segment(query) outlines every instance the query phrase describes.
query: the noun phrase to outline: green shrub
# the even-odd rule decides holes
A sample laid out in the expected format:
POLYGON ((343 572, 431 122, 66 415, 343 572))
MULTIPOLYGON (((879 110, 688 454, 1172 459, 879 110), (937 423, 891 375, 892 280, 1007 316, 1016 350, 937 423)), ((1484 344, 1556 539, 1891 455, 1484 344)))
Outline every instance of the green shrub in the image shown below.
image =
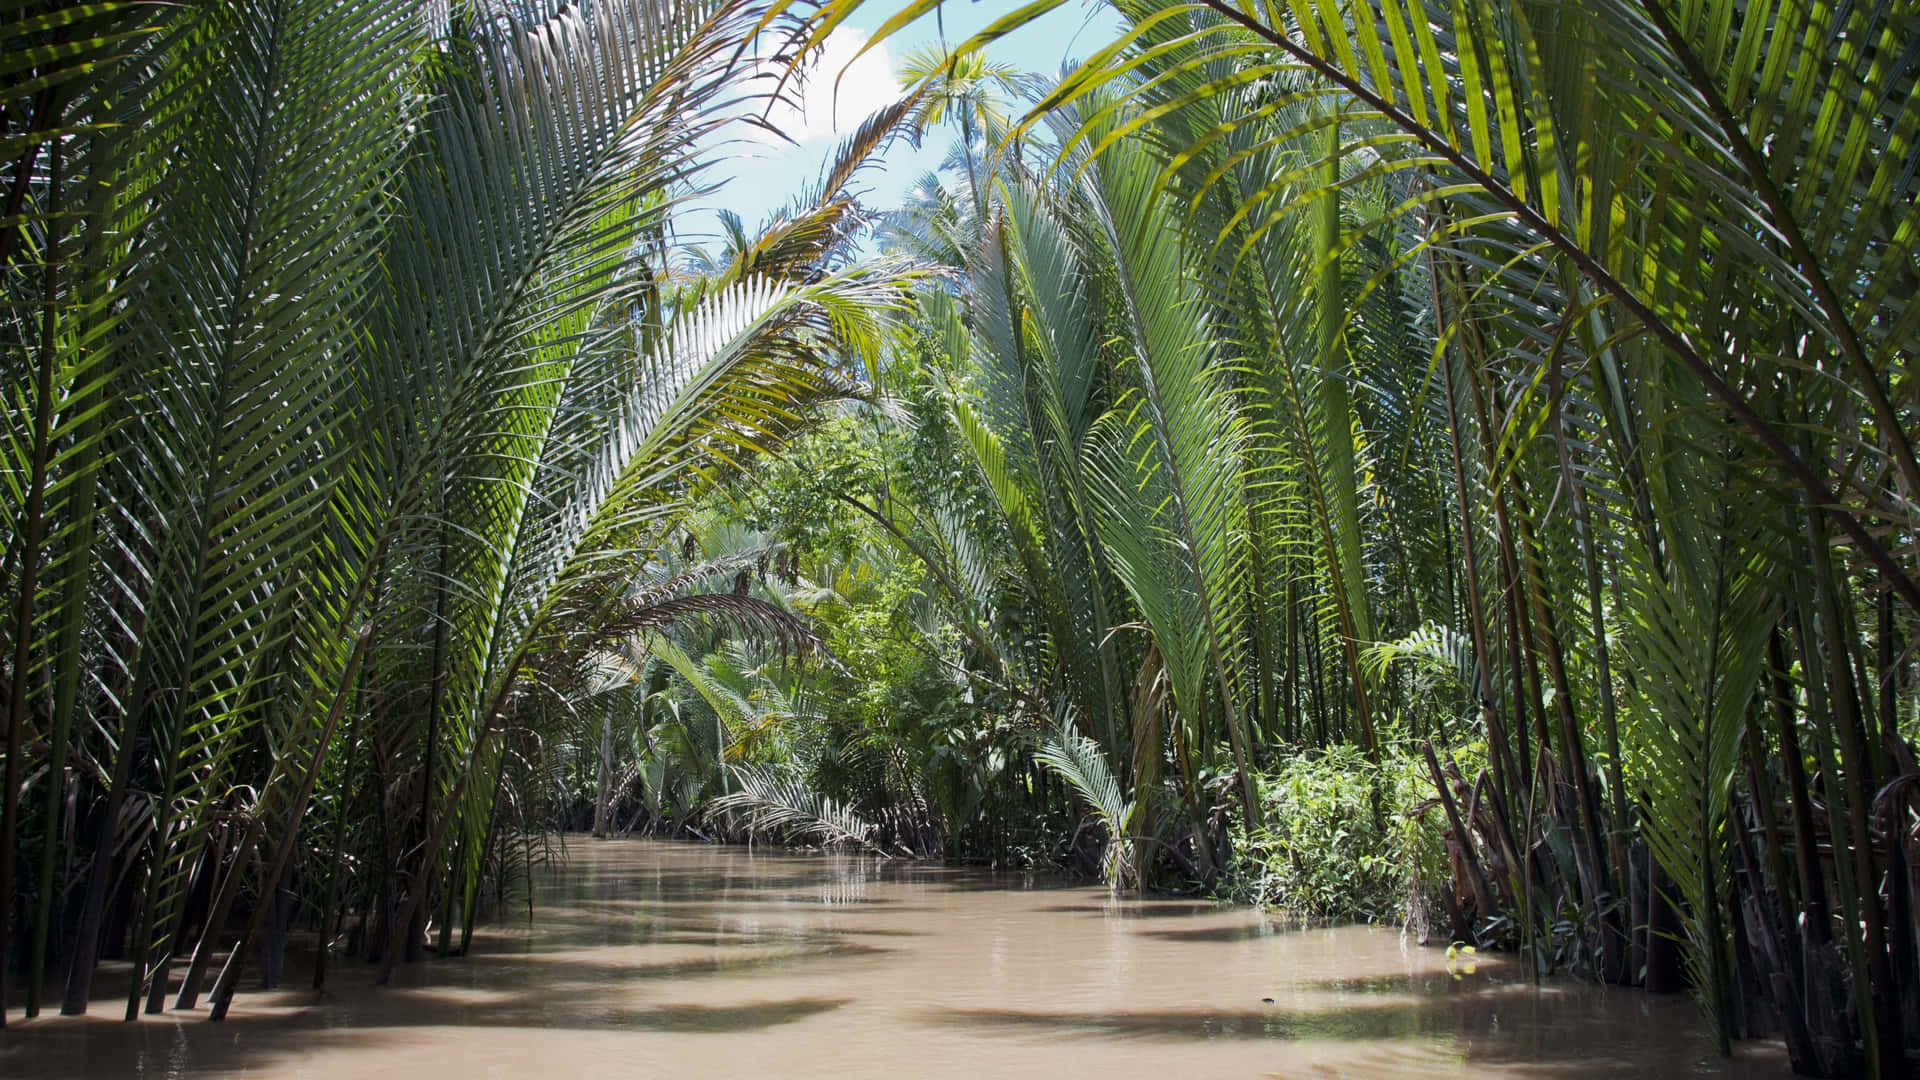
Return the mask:
POLYGON ((1432 794, 1421 760, 1412 753, 1388 753, 1377 766, 1352 747, 1340 747, 1297 753, 1255 778, 1260 824, 1250 835, 1240 830, 1234 838, 1235 859, 1227 889, 1234 898, 1275 908, 1294 916, 1317 919, 1425 923, 1429 897, 1446 881, 1447 865, 1436 814, 1422 813, 1422 805, 1432 794))

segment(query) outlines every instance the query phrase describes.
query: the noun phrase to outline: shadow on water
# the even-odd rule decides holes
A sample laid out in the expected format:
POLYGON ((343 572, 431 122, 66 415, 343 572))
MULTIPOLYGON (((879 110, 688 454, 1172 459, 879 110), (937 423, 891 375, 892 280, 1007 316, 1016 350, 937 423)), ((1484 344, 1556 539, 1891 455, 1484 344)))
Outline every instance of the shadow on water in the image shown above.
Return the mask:
POLYGON ((1130 1039, 1183 1040, 1247 1039, 1288 1040, 1380 1040, 1454 1029, 1455 1011, 1444 1007, 1375 1005, 1366 1007, 1348 1006, 1328 1012, 1293 1012, 1270 1007, 1237 1011, 1181 1010, 1092 1013, 1018 1010, 954 1010, 924 1016, 926 1022, 958 1027, 980 1033, 1035 1031, 1056 1035, 1106 1036, 1130 1039))
POLYGON ((1052 913, 1093 915, 1108 918, 1133 919, 1163 919, 1186 918, 1220 913, 1231 909, 1223 905, 1210 902, 1187 902, 1125 901, 1118 900, 1105 904, 1068 904, 1044 906, 1035 910, 1052 913))
POLYGON ((710 909, 722 903, 728 911, 745 913, 793 911, 800 908, 845 909, 849 914, 865 908, 889 914, 899 912, 928 912, 932 908, 889 900, 842 899, 825 899, 798 897, 779 897, 764 899, 738 899, 732 896, 694 900, 646 901, 639 906, 644 909, 662 909, 671 910, 677 907, 692 907, 700 909, 710 909))
POLYGON ((624 1011, 611 1017, 609 1026, 622 1028, 723 1034, 751 1031, 792 1022, 835 1010, 847 1004, 851 999, 805 998, 732 1007, 713 1007, 690 1005, 667 1006, 650 1010, 624 1011))
POLYGON ((1698 1040, 1664 1025, 1629 1039, 1616 1030, 1609 1039, 1573 1023, 1564 1004, 1527 986, 1512 992, 1468 993, 1413 1002, 1344 1003, 1325 1010, 1295 1010, 1270 1005, 1240 1010, 1167 1009, 1088 1012, 1010 1009, 943 1010, 921 1014, 922 1023, 955 1029, 976 1037, 1108 1042, 1121 1046, 1219 1044, 1343 1044, 1327 1074, 1342 1076, 1432 1075, 1411 1050, 1422 1044, 1441 1047, 1472 1076, 1488 1069, 1525 1076, 1632 1077, 1706 1075, 1785 1077, 1786 1071, 1770 1052, 1747 1050, 1734 1061, 1700 1066, 1698 1040))
MULTIPOLYGON (((328 992, 306 990, 312 973, 312 952, 290 949, 285 989, 242 991, 227 1021, 209 1024, 204 1009, 127 1023, 117 1021, 125 996, 123 964, 104 968, 90 1017, 11 1020, 0 1043, 0 1075, 8 1078, 98 1076, 179 1076, 203 1072, 266 1075, 318 1054, 375 1052, 435 1029, 568 1031, 703 1036, 745 1034, 797 1023, 844 1008, 853 998, 820 994, 762 997, 711 1004, 678 1000, 636 1004, 632 999, 650 987, 700 997, 699 986, 719 980, 753 980, 775 971, 803 972, 876 960, 895 950, 852 939, 869 935, 865 929, 767 921, 761 916, 820 910, 821 876, 733 877, 706 872, 565 874, 542 886, 534 925, 503 923, 476 938, 474 951, 461 959, 400 966, 390 987, 373 987, 371 966, 336 958, 328 992), (598 899, 611 892, 636 899, 598 899)), ((904 907, 890 898, 869 898, 846 913, 904 907)), ((917 936, 917 930, 874 928, 882 935, 917 936)))
POLYGON ((955 893, 1013 893, 1061 891, 1084 888, 1084 885, 1070 881, 1051 879, 1037 873, 1025 872, 1003 872, 976 870, 953 870, 939 876, 915 883, 926 884, 940 891, 955 893))
POLYGON ((1166 930, 1149 930, 1137 931, 1139 936, 1180 943, 1228 943, 1249 941, 1278 936, 1286 932, 1264 921, 1238 925, 1166 930))
MULTIPOLYGON (((1304 979, 1298 984, 1301 988, 1331 995, 1397 996, 1402 995, 1442 996, 1499 985, 1514 985, 1524 980, 1524 975, 1503 970, 1501 966, 1476 964, 1463 966, 1453 973, 1437 972, 1344 978, 1304 979)), ((1613 994, 1612 989, 1596 987, 1590 991, 1597 994, 1613 994)))
POLYGON ((365 1053, 408 1044, 414 1033, 431 1029, 483 1029, 532 1028, 584 1031, 601 1030, 722 1036, 748 1034, 798 1022, 842 1008, 849 999, 809 997, 718 1006, 674 1004, 638 1009, 568 1008, 552 999, 550 989, 501 1001, 474 1002, 425 997, 402 990, 388 993, 385 1008, 337 1013, 319 1007, 290 1017, 234 1014, 221 1026, 207 1024, 198 1016, 132 1024, 98 1017, 17 1028, 0 1047, 0 1074, 10 1078, 159 1076, 173 1078, 193 1073, 271 1075, 284 1067, 311 1076, 293 1064, 304 1058, 340 1053, 365 1053))
POLYGON ((812 997, 750 1002, 724 1006, 678 1003, 636 1008, 618 1008, 573 996, 561 998, 552 993, 564 987, 552 986, 542 998, 519 995, 500 1001, 469 1001, 450 996, 407 994, 389 1008, 350 1016, 350 1026, 359 1032, 385 1028, 454 1027, 479 1028, 537 1028, 565 1031, 617 1030, 714 1034, 746 1033, 792 1023, 843 1007, 851 999, 812 997))
MULTIPOLYGON (((761 956, 723 955, 715 958, 663 963, 606 962, 572 956, 478 954, 464 961, 398 971, 393 987, 369 987, 366 971, 349 972, 336 992, 292 990, 248 993, 223 1025, 206 1023, 204 1010, 127 1024, 117 1020, 120 1001, 96 1000, 93 1017, 12 1023, 0 1043, 0 1075, 10 1078, 100 1076, 183 1076, 189 1062, 195 1071, 273 1075, 278 1066, 319 1053, 377 1050, 391 1040, 434 1029, 537 1029, 557 1032, 619 1032, 719 1036, 750 1033, 799 1022, 843 1008, 853 999, 820 995, 754 1000, 718 1005, 674 1001, 630 1006, 608 989, 755 975, 768 970, 875 956, 887 950, 853 944, 836 944, 761 956)), ((291 964, 289 985, 305 986, 310 967, 291 964)))
MULTIPOLYGON (((455 970, 465 977, 454 985, 488 985, 525 982, 542 989, 569 986, 597 986, 603 988, 625 984, 753 974, 823 962, 878 958, 893 950, 850 942, 796 943, 789 949, 741 955, 729 954, 679 961, 649 962, 604 961, 570 952, 477 955, 455 970)), ((429 972, 420 982, 400 981, 404 977, 396 974, 396 985, 425 989, 446 983, 452 976, 446 969, 429 972)))

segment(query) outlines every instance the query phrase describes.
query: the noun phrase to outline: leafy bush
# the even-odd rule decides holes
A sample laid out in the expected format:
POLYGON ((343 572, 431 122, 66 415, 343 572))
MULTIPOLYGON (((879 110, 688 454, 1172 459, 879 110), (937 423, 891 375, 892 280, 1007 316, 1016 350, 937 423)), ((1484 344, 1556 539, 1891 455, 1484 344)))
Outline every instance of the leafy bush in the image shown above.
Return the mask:
POLYGON ((1225 887, 1233 899, 1254 902, 1304 918, 1425 923, 1428 897, 1446 880, 1447 866, 1438 824, 1422 807, 1432 792, 1413 753, 1388 753, 1377 766, 1351 746, 1299 752, 1254 779, 1259 805, 1259 826, 1250 834, 1236 829, 1234 866, 1225 887))

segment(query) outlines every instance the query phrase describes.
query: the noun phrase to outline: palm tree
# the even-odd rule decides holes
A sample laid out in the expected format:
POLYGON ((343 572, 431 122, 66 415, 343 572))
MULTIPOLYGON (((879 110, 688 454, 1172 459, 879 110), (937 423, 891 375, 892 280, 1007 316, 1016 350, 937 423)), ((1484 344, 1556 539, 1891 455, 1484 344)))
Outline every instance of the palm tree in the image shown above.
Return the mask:
MULTIPOLYGON (((1915 193, 1910 148, 1920 117, 1911 21, 1887 4, 1844 7, 1619 0, 1576 10, 1538 3, 1311 5, 1277 9, 1222 0, 1119 0, 1124 35, 1063 78, 1004 139, 1002 150, 1053 128, 1051 198, 1066 201, 1124 171, 1147 173, 1133 202, 1184 207, 1151 304, 1100 294, 1121 318, 1165 317, 1204 356, 1177 379, 1227 437, 1241 509, 1228 518, 1222 585, 1196 572, 1191 596, 1228 594, 1230 620, 1178 619, 1213 629, 1221 713, 1313 715, 1315 740, 1405 738, 1405 667, 1364 663, 1370 645, 1438 626, 1468 646, 1473 739, 1484 740, 1489 774, 1463 808, 1435 755, 1434 779, 1455 820, 1455 850, 1524 946, 1543 950, 1562 911, 1579 910, 1573 966, 1615 979, 1679 982, 1657 920, 1678 919, 1696 987, 1723 1038, 1754 1022, 1735 995, 1767 997, 1801 1070, 1897 1075, 1912 1032, 1894 1003, 1913 993, 1915 915, 1907 869, 1912 822, 1890 781, 1912 768, 1910 694, 1900 649, 1920 610, 1910 546, 1917 470, 1900 381, 1914 336, 1915 193), (1864 996, 1855 1021, 1815 1001, 1837 965, 1864 996), (1737 970, 1764 972, 1757 991, 1738 989, 1737 970), (1836 866, 1798 856, 1831 842, 1836 866)), ((1132 450, 1132 483, 1104 485, 1102 544, 1154 634, 1179 708, 1179 658, 1140 583, 1153 536, 1203 566, 1217 527, 1153 530, 1154 517, 1178 512, 1182 447, 1148 335, 1093 445, 1132 450)), ((1041 2, 1013 12, 955 51, 962 56, 1056 5, 1041 2)), ((814 41, 859 5, 845 0, 806 12, 814 41)), ((934 6, 904 4, 882 35, 934 6)), ((975 289, 994 272, 985 259, 968 269, 975 289)))
MULTIPOLYGON (((7 836, 0 883, 11 943, 17 905, 34 910, 28 1011, 38 1009, 61 846, 82 857, 84 887, 64 1010, 83 1012, 111 891, 135 889, 129 1012, 161 1009, 168 965, 184 941, 198 939, 180 1003, 190 1007, 239 894, 271 895, 298 861, 343 866, 341 843, 367 851, 378 878, 353 883, 392 964, 436 897, 475 896, 503 778, 553 676, 619 634, 731 605, 634 592, 632 582, 703 489, 805 426, 819 404, 855 393, 852 368, 910 276, 898 263, 805 272, 802 253, 693 282, 669 279, 668 220, 709 132, 731 115, 733 45, 761 13, 743 2, 417 8, 287 1, 207 8, 47 6, 18 30, 62 47, 23 54, 25 86, 59 88, 19 131, 6 250, 10 536, 7 836), (71 783, 92 838, 62 832, 56 811, 71 783), (39 858, 39 888, 19 889, 15 847, 39 858), (24 774, 44 778, 43 812, 18 798, 24 774), (314 803, 329 806, 331 842, 306 826, 314 803)), ((273 905, 259 899, 213 995, 224 1014, 241 958, 273 905)))

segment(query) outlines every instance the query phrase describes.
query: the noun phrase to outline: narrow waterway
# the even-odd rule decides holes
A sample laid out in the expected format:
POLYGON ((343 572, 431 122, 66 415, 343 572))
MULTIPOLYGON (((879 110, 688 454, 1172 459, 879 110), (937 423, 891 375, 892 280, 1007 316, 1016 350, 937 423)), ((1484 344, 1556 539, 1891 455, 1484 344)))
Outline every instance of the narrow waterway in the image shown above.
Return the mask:
POLYGON ((1388 929, 1277 929, 1256 912, 1188 901, 1113 899, 1102 889, 844 856, 801 856, 639 841, 573 841, 564 867, 543 876, 532 925, 493 927, 475 938, 474 956, 405 967, 383 988, 358 964, 337 965, 324 998, 306 990, 243 992, 226 1024, 206 1024, 203 1012, 120 1023, 120 1002, 98 1001, 93 1018, 10 1020, 0 1039, 0 1077, 193 1076, 490 1080, 494 1078, 891 1077, 1179 1078, 1194 1077, 1785 1077, 1781 1056, 1751 1047, 1730 1063, 1716 1057, 1688 1000, 1567 984, 1535 985, 1501 960, 1481 956, 1469 969, 1388 929))

